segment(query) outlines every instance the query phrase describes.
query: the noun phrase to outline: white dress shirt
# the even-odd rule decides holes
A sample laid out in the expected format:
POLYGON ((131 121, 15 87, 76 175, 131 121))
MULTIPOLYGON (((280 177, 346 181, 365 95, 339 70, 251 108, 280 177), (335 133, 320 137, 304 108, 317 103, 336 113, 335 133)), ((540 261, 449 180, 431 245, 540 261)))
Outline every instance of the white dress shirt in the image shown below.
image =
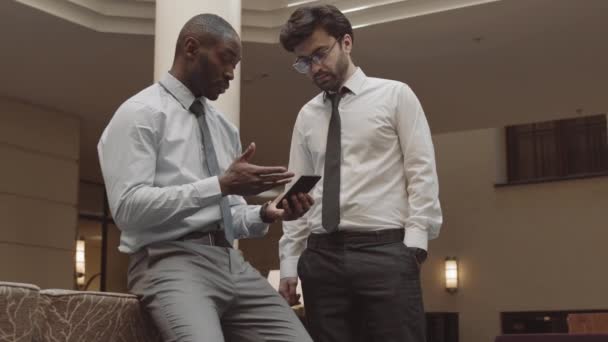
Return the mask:
MULTIPOLYGON (((423 110, 413 91, 405 83, 368 77, 358 68, 343 86, 348 89, 339 104, 341 123, 341 146, 340 223, 338 227, 339 231, 368 231, 399 228, 405 228, 405 245, 427 250, 428 240, 438 236, 442 220, 442 215, 438 195, 438 186, 433 145, 430 130, 423 110)), ((322 92, 306 104, 299 112, 292 135, 289 169, 297 174, 308 174, 323 175, 328 127, 331 114, 331 102, 322 92)), ((281 277, 297 277, 297 263, 310 233, 317 234, 327 233, 321 223, 323 185, 321 180, 311 192, 315 204, 302 219, 283 223, 284 234, 279 243, 281 266, 281 277)))
MULTIPOLYGON (((174 240, 193 231, 206 231, 210 225, 221 223, 220 200, 222 196, 218 177, 209 175, 206 167, 201 135, 196 117, 189 110, 195 98, 188 88, 167 72, 158 83, 150 86, 123 103, 117 111, 104 131, 98 145, 99 158, 113 218, 121 232, 119 251, 132 254, 149 243, 174 240)), ((206 119, 210 129, 221 172, 225 171, 236 157, 241 156, 241 146, 238 130, 204 98, 199 98, 205 107, 206 119)), ((230 195, 229 200, 233 217, 235 238, 262 237, 268 230, 268 225, 263 223, 259 215, 260 206, 248 206, 242 197, 230 195)))

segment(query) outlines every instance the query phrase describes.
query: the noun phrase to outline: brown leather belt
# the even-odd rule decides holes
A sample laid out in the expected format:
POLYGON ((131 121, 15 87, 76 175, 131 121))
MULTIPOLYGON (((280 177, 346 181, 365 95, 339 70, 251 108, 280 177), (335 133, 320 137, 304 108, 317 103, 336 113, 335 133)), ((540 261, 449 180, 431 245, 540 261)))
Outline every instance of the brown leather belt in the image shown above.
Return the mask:
POLYGON ((189 233, 177 239, 179 241, 186 241, 206 245, 212 246, 227 247, 232 247, 230 243, 226 240, 225 235, 223 230, 215 230, 206 232, 197 231, 189 233))

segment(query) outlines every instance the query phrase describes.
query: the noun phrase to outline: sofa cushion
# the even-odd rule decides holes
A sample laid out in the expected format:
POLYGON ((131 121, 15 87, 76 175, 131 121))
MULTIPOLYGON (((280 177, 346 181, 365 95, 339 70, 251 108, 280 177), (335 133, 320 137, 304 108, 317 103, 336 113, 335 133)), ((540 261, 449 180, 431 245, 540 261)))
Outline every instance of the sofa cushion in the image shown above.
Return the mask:
POLYGON ((155 328, 145 317, 135 296, 127 294, 100 292, 88 292, 65 290, 41 290, 40 295, 39 316, 36 320, 38 327, 35 332, 34 341, 60 341, 64 342, 81 341, 93 342, 100 341, 119 341, 148 342, 161 341, 160 337, 155 328))
POLYGON ((28 342, 32 340, 33 331, 34 327, 32 323, 38 302, 39 294, 40 289, 36 285, 5 282, 0 282, 0 321, 0 341, 7 341, 28 342))

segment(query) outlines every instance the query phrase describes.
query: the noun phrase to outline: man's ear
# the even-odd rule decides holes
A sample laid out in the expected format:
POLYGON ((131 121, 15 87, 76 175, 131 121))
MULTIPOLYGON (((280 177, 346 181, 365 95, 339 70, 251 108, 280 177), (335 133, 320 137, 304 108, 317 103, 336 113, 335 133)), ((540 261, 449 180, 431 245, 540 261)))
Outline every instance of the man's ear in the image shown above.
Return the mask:
POLYGON ((353 45, 352 38, 349 34, 345 34, 342 39, 342 45, 345 52, 350 53, 352 50, 353 45))
POLYGON ((184 54, 187 58, 192 58, 196 55, 198 50, 200 46, 200 42, 196 39, 192 37, 186 37, 183 44, 184 54))

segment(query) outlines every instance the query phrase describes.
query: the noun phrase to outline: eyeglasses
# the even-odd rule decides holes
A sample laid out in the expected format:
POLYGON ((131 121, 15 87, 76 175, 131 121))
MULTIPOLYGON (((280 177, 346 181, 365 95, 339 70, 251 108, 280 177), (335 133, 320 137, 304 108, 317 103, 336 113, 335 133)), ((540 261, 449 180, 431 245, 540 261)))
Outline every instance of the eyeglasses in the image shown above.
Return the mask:
POLYGON ((336 44, 342 38, 339 38, 333 43, 331 47, 323 51, 318 51, 314 53, 309 56, 298 57, 293 65, 294 69, 300 73, 305 74, 309 72, 313 63, 317 65, 321 64, 323 61, 329 54, 332 50, 336 44))

